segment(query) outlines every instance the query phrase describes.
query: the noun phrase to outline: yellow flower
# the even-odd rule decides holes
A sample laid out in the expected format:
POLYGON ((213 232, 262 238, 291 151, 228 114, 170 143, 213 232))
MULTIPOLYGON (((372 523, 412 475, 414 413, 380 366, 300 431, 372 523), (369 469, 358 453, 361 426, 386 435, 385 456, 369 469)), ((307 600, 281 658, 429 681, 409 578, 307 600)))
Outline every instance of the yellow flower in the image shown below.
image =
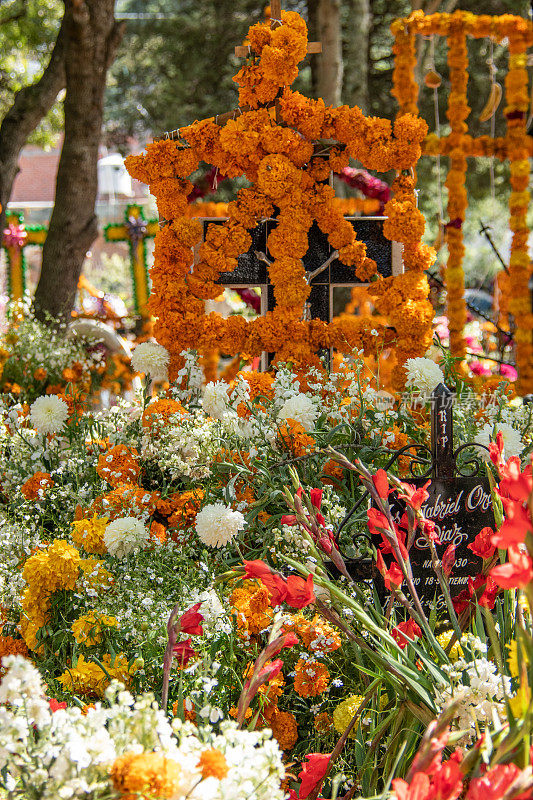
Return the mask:
POLYGON ((152 752, 148 753, 138 753, 128 752, 116 759, 111 767, 110 776, 114 787, 122 800, 133 800, 140 797, 160 798, 162 800, 179 796, 181 787, 180 782, 181 769, 175 760, 167 758, 161 753, 152 752))
POLYGON ((88 553, 92 553, 102 555, 106 553, 106 549, 103 538, 108 520, 107 516, 99 518, 95 513, 92 519, 83 519, 72 523, 73 528, 72 539, 78 547, 82 548, 88 553))
POLYGON ((117 619, 108 615, 96 615, 91 612, 78 618, 72 625, 71 630, 77 643, 91 646, 99 643, 102 639, 102 631, 103 627, 118 627, 117 619))
MULTIPOLYGON (((333 721, 336 731, 341 734, 344 732, 355 714, 356 710, 364 700, 363 696, 357 695, 352 695, 340 703, 335 709, 333 713, 333 721)), ((350 733, 350 738, 355 737, 356 729, 355 724, 350 733)))
POLYGON ((79 657, 75 667, 68 668, 63 674, 58 677, 58 681, 62 684, 63 688, 82 696, 93 697, 103 697, 104 692, 111 679, 115 679, 128 686, 131 678, 137 668, 133 663, 130 669, 126 656, 121 653, 116 655, 113 661, 110 654, 105 654, 102 659, 106 672, 95 662, 87 661, 83 655, 79 657))
MULTIPOLYGON (((453 630, 447 630, 437 636, 437 640, 443 649, 447 648, 452 638, 453 634, 453 630)), ((449 654, 450 660, 454 662, 463 657, 464 653, 459 643, 457 641, 452 647, 449 654)))

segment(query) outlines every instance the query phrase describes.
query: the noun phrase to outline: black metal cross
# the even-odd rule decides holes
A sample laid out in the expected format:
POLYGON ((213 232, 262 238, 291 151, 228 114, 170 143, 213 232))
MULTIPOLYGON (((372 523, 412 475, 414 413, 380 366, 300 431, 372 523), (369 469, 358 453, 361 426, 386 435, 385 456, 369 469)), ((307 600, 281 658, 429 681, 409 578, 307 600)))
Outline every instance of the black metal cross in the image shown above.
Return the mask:
MULTIPOLYGON (((309 232, 309 248, 303 260, 311 290, 307 306, 307 318, 331 322, 333 315, 333 295, 335 287, 351 287, 364 284, 355 276, 354 270, 334 257, 334 250, 315 222, 309 232)), ((234 271, 221 273, 218 283, 224 287, 239 288, 259 288, 261 292, 261 315, 275 308, 274 292, 268 276, 268 262, 273 260, 267 249, 268 234, 278 225, 277 219, 268 219, 251 231, 252 245, 248 252, 239 256, 237 266, 234 271)), ((366 244, 368 257, 376 262, 379 274, 385 277, 399 274, 403 271, 401 245, 385 238, 383 234, 384 217, 347 217, 356 232, 358 239, 366 244)), ((204 222, 204 239, 209 224, 224 224, 225 218, 205 218, 204 222)))

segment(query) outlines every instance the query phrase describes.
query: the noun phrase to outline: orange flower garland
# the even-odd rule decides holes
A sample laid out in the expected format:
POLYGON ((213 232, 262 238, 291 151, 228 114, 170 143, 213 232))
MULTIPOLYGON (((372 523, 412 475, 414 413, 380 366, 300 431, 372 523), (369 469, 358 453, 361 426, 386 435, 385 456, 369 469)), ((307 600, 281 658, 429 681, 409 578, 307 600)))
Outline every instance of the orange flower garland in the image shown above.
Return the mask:
POLYGON ((513 315, 515 323, 516 360, 519 374, 519 389, 522 394, 533 392, 533 318, 528 281, 532 271, 527 246, 529 233, 526 221, 526 214, 529 201, 529 159, 533 154, 533 139, 527 135, 526 120, 529 103, 527 69, 527 50, 533 43, 533 24, 523 17, 507 14, 499 16, 475 15, 465 11, 429 15, 417 10, 406 18, 395 21, 391 27, 395 40, 394 51, 396 58, 393 93, 398 99, 400 116, 408 111, 416 113, 416 94, 413 86, 414 48, 415 35, 448 37, 451 90, 447 114, 452 128, 451 135, 440 138, 431 133, 424 142, 423 153, 430 156, 445 155, 450 157, 450 169, 446 183, 449 193, 449 219, 447 236, 449 255, 446 275, 452 353, 461 354, 465 351, 462 332, 465 315, 463 296, 464 292, 462 226, 467 201, 464 186, 464 179, 467 157, 489 156, 510 161, 511 180, 510 211, 510 227, 513 233, 508 277, 502 273, 498 278, 500 315, 504 316, 508 311, 513 315), (507 38, 510 56, 508 73, 505 79, 507 132, 505 137, 469 136, 465 122, 469 111, 466 99, 467 67, 465 36, 477 38, 490 37, 500 42, 507 38))
MULTIPOLYGON (((295 12, 282 12, 282 24, 273 30, 261 23, 249 29, 251 57, 235 78, 240 88, 240 102, 250 108, 221 126, 213 119, 202 120, 179 130, 179 141, 161 140, 148 145, 146 154, 127 158, 129 174, 148 184, 157 201, 160 214, 167 222, 156 237, 150 309, 158 318, 155 335, 171 354, 170 378, 174 378, 181 365, 180 351, 191 346, 203 352, 216 348, 223 354, 274 352, 278 361, 287 360, 303 365, 320 363, 314 353, 330 346, 349 353, 355 345, 372 355, 398 337, 403 340, 402 358, 423 354, 429 331, 427 323, 419 339, 409 339, 402 331, 388 331, 382 324, 376 338, 367 319, 328 325, 320 320, 305 321, 305 304, 311 292, 302 260, 308 249, 308 233, 315 221, 342 263, 352 267, 361 282, 375 281, 377 269, 336 202, 333 189, 326 182, 331 172, 340 170, 354 157, 370 170, 408 172, 418 160, 427 127, 423 121, 407 114, 392 123, 384 119, 364 117, 359 107, 326 107, 322 100, 311 100, 288 88, 298 74, 297 65, 306 54, 307 32, 303 20, 295 12), (267 241, 269 276, 276 302, 274 310, 250 322, 236 315, 225 319, 216 314, 204 315, 204 301, 220 295, 219 273, 234 271, 238 257, 252 246, 251 230, 277 213, 267 241), (191 187, 187 178, 201 161, 212 164, 229 177, 245 176, 253 186, 242 189, 228 207, 229 218, 223 225, 209 225, 203 242, 201 222, 188 216, 186 199, 191 187)), ((423 269, 429 255, 420 240, 423 229, 412 186, 388 205, 392 217, 384 235, 404 243, 408 269, 423 269)), ((420 301, 419 318, 426 320, 427 293, 420 301)), ((401 369, 395 377, 401 383, 401 369)))

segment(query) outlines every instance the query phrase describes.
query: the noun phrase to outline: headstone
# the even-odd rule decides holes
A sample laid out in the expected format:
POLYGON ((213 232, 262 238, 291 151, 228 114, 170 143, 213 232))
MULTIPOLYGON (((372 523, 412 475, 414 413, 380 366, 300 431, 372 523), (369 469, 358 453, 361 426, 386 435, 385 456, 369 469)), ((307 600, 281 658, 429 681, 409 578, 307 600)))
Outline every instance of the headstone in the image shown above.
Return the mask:
MULTIPOLYGON (((439 559, 450 544, 456 545, 455 564, 450 579, 450 593, 452 598, 467 586, 468 578, 479 574, 482 561, 468 549, 468 545, 484 527, 495 527, 490 486, 487 477, 483 475, 459 475, 453 443, 453 395, 443 384, 439 384, 432 395, 431 426, 432 473, 427 490, 430 496, 420 509, 425 517, 434 523, 441 542, 436 548, 439 559)), ((435 572, 432 568, 430 550, 426 539, 421 533, 415 539, 409 553, 415 587, 425 610, 429 613, 435 599, 438 612, 446 607, 435 572)), ((399 522, 405 507, 401 501, 391 500, 391 509, 394 521, 399 522)), ((419 487, 427 483, 427 478, 411 478, 404 481, 419 487)), ((378 535, 374 540, 376 547, 382 540, 378 535)))

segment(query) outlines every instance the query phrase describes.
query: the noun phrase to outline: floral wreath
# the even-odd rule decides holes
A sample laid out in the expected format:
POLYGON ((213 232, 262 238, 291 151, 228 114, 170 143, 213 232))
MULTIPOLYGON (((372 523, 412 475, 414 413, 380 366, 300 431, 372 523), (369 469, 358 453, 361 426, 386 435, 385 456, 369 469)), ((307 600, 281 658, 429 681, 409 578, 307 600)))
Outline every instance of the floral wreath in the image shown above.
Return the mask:
POLYGON ((349 353, 356 348, 372 354, 395 343, 397 357, 396 384, 403 383, 402 363, 409 357, 423 354, 431 342, 433 310, 427 298, 429 290, 424 271, 433 261, 433 251, 421 242, 425 220, 416 206, 413 169, 421 153, 421 144, 428 130, 425 122, 409 113, 394 121, 365 117, 359 107, 327 107, 322 99, 312 100, 289 88, 298 74, 298 65, 307 52, 307 27, 296 12, 282 12, 281 24, 271 28, 262 22, 251 27, 248 34, 250 58, 233 79, 239 84, 239 109, 231 115, 199 121, 179 130, 177 139, 162 139, 149 144, 144 155, 130 156, 125 163, 131 176, 148 184, 164 220, 155 240, 150 309, 157 318, 155 336, 171 353, 170 376, 174 378, 181 367, 180 353, 187 347, 205 351, 215 347, 227 354, 274 352, 278 361, 290 361, 302 366, 319 363, 316 352, 325 347, 349 353), (332 171, 340 173, 352 157, 366 168, 383 172, 395 169, 394 196, 385 206, 384 236, 403 244, 404 274, 383 279, 353 228, 334 201, 334 190, 327 182, 332 171), (361 282, 369 282, 379 312, 388 316, 389 327, 367 319, 345 318, 328 323, 305 319, 305 303, 311 293, 302 260, 308 248, 308 233, 315 220, 343 264, 351 266, 361 282), (239 255, 248 251, 252 245, 251 230, 276 213, 278 224, 268 237, 268 269, 276 303, 275 309, 252 321, 204 313, 204 300, 220 296, 219 273, 234 271, 239 255), (245 176, 250 183, 228 207, 229 217, 225 223, 208 225, 203 243, 201 221, 188 217, 187 198, 192 188, 189 177, 202 161, 208 163, 230 178, 245 176))
POLYGON ((447 232, 448 256, 445 279, 447 289, 451 352, 462 356, 465 351, 463 332, 466 316, 463 263, 464 249, 462 227, 467 206, 465 183, 467 156, 493 156, 510 162, 511 188, 509 203, 512 240, 508 276, 503 272, 497 277, 501 295, 500 308, 513 314, 515 321, 516 360, 519 374, 519 390, 523 394, 533 392, 533 316, 528 283, 530 275, 530 259, 528 253, 528 228, 526 217, 529 201, 529 158, 533 153, 533 141, 527 134, 527 116, 529 105, 527 62, 527 50, 533 43, 533 24, 522 17, 509 14, 498 16, 476 15, 463 11, 425 15, 419 10, 406 18, 397 20, 390 26, 395 37, 394 54, 393 93, 399 102, 399 115, 417 112, 418 87, 414 77, 416 35, 447 37, 451 87, 447 112, 451 130, 448 136, 429 135, 424 143, 423 154, 432 156, 445 155, 450 158, 450 167, 445 184, 448 190, 448 215, 447 232), (467 36, 475 38, 490 37, 496 41, 508 40, 509 64, 505 85, 507 131, 505 137, 473 137, 468 134, 466 120, 470 112, 466 95, 468 76, 467 36))

